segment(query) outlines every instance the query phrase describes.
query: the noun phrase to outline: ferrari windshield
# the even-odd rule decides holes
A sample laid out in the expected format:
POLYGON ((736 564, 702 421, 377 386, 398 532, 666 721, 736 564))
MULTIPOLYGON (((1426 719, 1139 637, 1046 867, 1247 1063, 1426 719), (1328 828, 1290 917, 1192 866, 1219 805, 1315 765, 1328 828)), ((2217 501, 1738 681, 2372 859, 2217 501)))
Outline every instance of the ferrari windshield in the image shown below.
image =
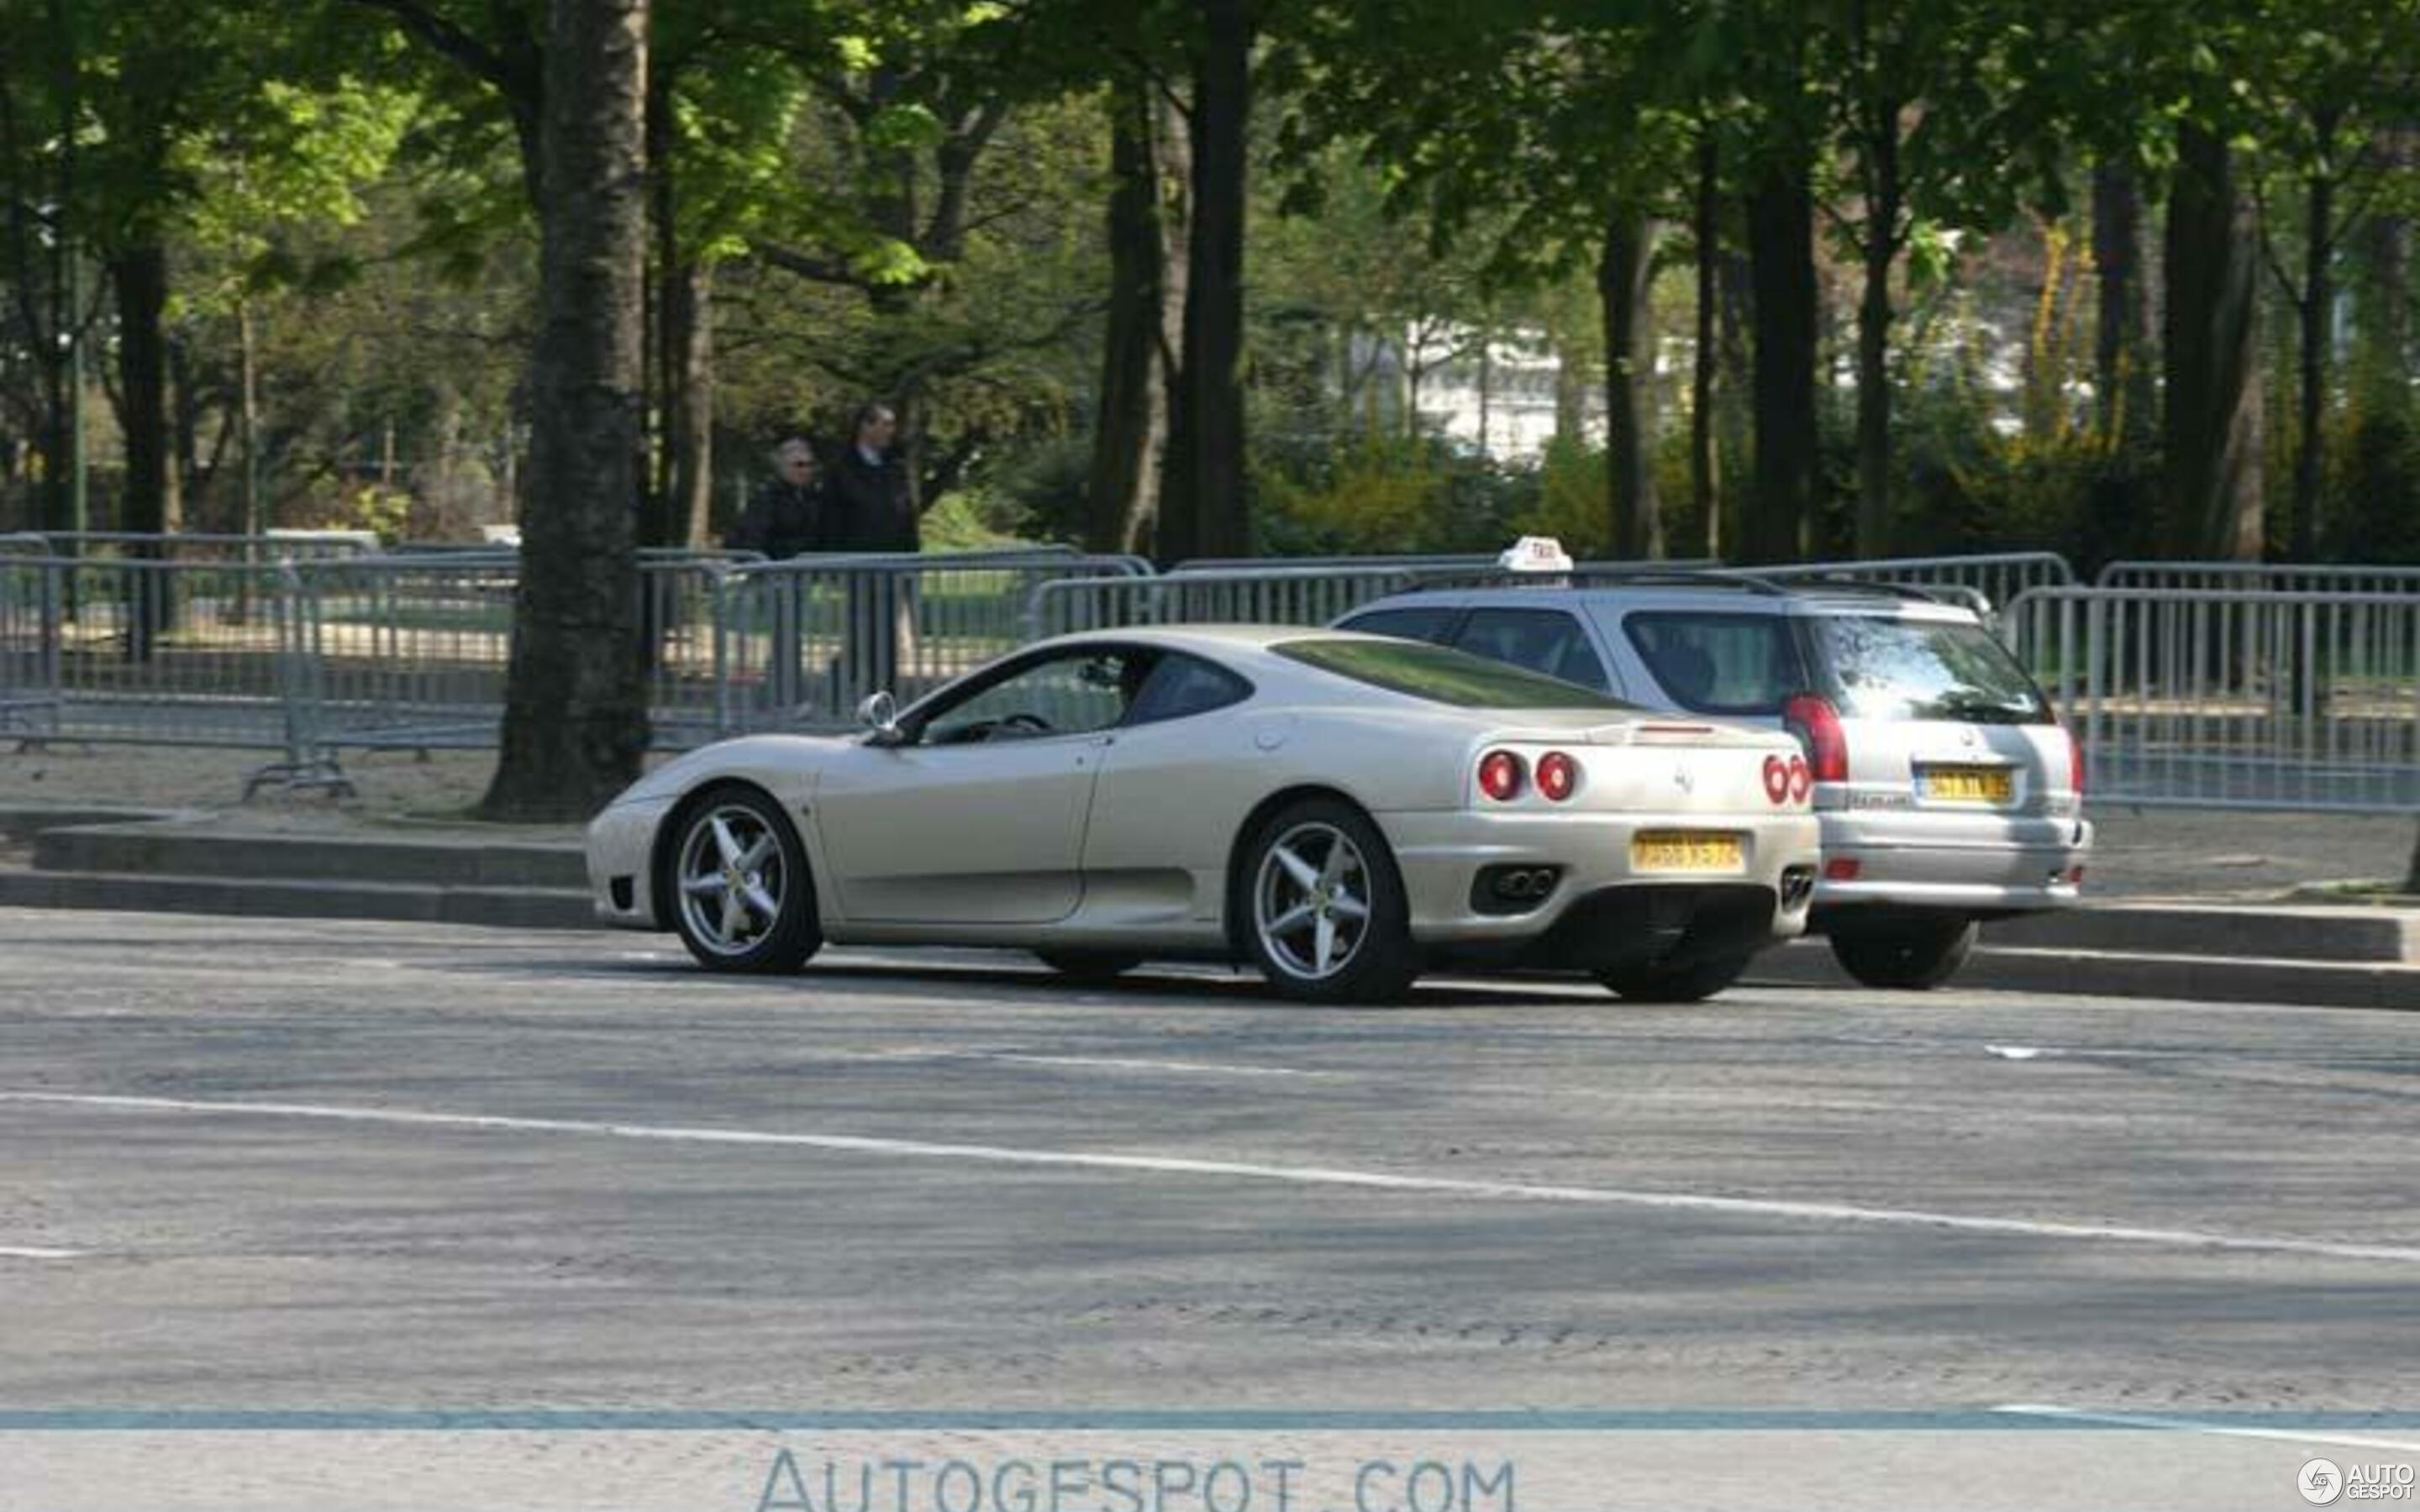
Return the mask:
POLYGON ((1272 648, 1279 656, 1382 689, 1455 707, 1495 709, 1590 709, 1614 711, 1634 707, 1593 689, 1445 647, 1411 640, 1318 639, 1285 642, 1272 648))

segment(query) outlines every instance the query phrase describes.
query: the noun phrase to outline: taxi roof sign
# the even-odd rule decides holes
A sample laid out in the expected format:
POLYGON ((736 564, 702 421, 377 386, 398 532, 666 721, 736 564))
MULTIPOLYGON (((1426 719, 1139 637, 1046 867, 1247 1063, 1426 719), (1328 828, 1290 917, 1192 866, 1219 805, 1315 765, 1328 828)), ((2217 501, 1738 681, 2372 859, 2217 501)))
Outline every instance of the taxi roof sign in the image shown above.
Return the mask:
POLYGON ((1498 565, 1505 570, 1515 572, 1568 573, 1574 570, 1575 563, 1557 538, 1549 536, 1523 536, 1498 557, 1498 565))

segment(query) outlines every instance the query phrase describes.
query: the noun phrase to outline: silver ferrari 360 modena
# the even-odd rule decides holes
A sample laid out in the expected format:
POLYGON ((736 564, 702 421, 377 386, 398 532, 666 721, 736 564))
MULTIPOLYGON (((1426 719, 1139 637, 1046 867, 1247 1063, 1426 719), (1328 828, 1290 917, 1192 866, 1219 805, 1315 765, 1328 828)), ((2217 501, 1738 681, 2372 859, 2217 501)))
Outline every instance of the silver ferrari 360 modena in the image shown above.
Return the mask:
POLYGON ((712 744, 653 770, 592 823, 586 851, 599 917, 618 926, 677 931, 698 961, 720 971, 794 971, 824 944, 1016 947, 1073 978, 1106 980, 1149 959, 1248 961, 1283 995, 1327 1003, 1392 1000, 1424 969, 1511 967, 1587 972, 1627 998, 1694 1001, 1732 982, 1757 950, 1802 932, 1820 858, 1807 765, 1789 735, 1641 710, 1592 690, 1439 646, 1352 633, 1250 626, 1195 626, 1081 633, 1032 645, 895 712, 885 695, 867 701, 868 731, 850 736, 755 735, 712 744))

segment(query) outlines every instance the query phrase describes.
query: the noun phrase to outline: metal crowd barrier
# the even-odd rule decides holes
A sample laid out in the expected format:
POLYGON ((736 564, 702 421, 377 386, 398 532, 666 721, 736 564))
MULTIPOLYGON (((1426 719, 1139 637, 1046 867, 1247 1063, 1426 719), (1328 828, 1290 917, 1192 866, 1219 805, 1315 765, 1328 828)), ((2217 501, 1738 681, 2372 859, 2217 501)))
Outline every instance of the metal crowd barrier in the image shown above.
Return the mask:
MULTIPOLYGON (((1556 582, 1561 573, 1509 570, 1495 558, 1408 557, 1401 558, 1272 559, 1251 566, 1211 566, 1187 563, 1154 579, 1043 583, 1036 591, 1027 618, 1033 638, 1083 630, 1165 624, 1238 623, 1323 625, 1371 602, 1421 586, 1479 587, 1556 582)), ((1575 563, 1573 575, 1683 571, 1713 564, 1696 560, 1602 561, 1575 563)))
POLYGON ((101 560, 130 558, 184 563, 272 565, 279 562, 376 554, 380 549, 377 533, 363 530, 276 530, 257 534, 201 532, 152 533, 111 531, 43 532, 52 554, 101 560))
POLYGON ((0 556, 0 733, 28 738, 54 734, 57 726, 59 673, 59 573, 54 563, 39 559, 0 556))
POLYGON ((2420 594, 2072 588, 2031 591, 2009 607, 2002 634, 2086 744, 2088 798, 2096 803, 2302 810, 2420 812, 2420 594))
POLYGON ((1912 587, 1966 589, 1982 597, 1984 612, 2010 603, 2024 594, 2039 589, 2074 586, 2076 579, 2068 560, 2055 552, 2011 552, 1965 555, 1806 563, 1750 568, 1756 575, 1778 581, 1842 580, 1856 579, 1895 583, 1912 587))
MULTIPOLYGON (((321 743, 332 748, 488 748, 499 741, 520 564, 517 551, 491 549, 392 555, 299 564, 308 608, 307 634, 316 673, 314 726, 321 743)), ((721 734, 721 603, 725 575, 764 563, 756 553, 648 548, 640 552, 638 613, 654 743, 676 749, 704 743, 721 734)))
POLYGON ((1026 606, 1046 581, 1139 582, 1133 558, 1014 552, 922 555, 806 556, 734 571, 724 578, 717 625, 717 727, 722 731, 850 727, 858 702, 874 691, 892 690, 904 703, 1034 639, 1026 606))
POLYGON ((2341 593, 2382 594, 2420 594, 2420 566, 2391 566, 2224 562, 2165 562, 2127 560, 2110 563, 2100 574, 2095 586, 2109 589, 2230 592, 2341 593))
POLYGON ((1084 630, 1188 623, 1249 623, 1323 625, 1364 604, 1418 586, 1421 570, 1401 565, 1342 564, 1191 569, 1156 578, 1063 579, 1035 584, 1025 619, 1031 640, 1084 630))
POLYGON ((148 744, 279 748, 284 742, 284 695, 277 678, 282 586, 279 567, 249 563, 50 557, 0 560, 0 703, 8 709, 5 728, 27 736, 148 744))

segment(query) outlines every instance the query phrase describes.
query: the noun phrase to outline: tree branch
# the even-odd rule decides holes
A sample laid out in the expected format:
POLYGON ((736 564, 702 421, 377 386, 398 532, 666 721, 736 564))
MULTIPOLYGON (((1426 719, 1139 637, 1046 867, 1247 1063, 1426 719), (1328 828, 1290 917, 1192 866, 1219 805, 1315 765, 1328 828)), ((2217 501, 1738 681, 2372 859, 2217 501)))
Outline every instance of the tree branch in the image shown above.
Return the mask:
POLYGON ((766 264, 812 282, 860 289, 867 286, 866 281, 844 264, 770 242, 751 239, 751 254, 766 264))
POLYGON ((442 55, 456 62, 504 93, 510 94, 516 87, 515 72, 501 54, 462 27, 436 13, 419 0, 353 0, 354 4, 388 14, 407 32, 442 55))

